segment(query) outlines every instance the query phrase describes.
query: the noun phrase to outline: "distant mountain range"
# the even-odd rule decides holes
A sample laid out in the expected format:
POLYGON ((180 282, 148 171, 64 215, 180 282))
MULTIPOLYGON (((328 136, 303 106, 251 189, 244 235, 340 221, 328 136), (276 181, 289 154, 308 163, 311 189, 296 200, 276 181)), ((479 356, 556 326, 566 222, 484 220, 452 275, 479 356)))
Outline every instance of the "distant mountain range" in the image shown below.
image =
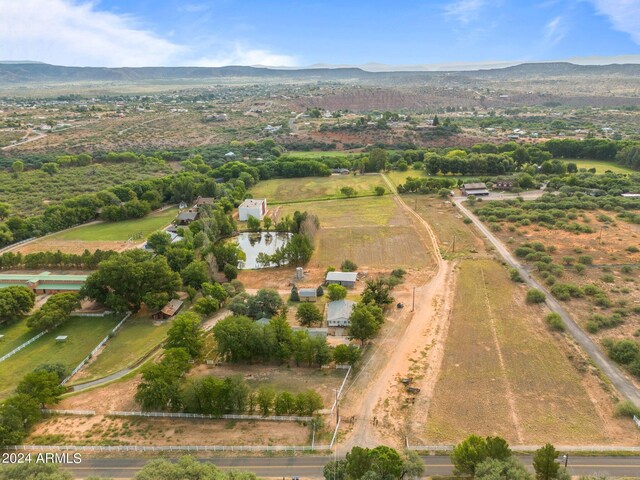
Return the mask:
POLYGON ((488 68, 472 70, 464 69, 454 69, 447 71, 413 71, 409 70, 393 71, 382 69, 380 64, 375 64, 377 71, 369 71, 364 67, 331 67, 319 66, 296 69, 278 69, 263 67, 237 66, 213 67, 148 67, 126 68, 86 67, 74 67, 58 66, 35 62, 0 62, 0 83, 11 84, 36 82, 41 83, 61 83, 91 81, 126 82, 136 82, 170 80, 198 80, 232 78, 319 80, 412 80, 417 81, 452 75, 460 77, 481 78, 515 79, 530 76, 605 75, 640 76, 640 64, 582 65, 567 62, 527 63, 496 68, 488 68))

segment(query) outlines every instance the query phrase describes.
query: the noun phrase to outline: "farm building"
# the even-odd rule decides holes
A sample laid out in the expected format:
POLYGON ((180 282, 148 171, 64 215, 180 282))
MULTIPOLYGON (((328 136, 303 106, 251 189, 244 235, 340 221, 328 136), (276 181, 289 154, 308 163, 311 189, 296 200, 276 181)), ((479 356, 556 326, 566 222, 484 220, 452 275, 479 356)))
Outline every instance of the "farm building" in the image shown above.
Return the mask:
POLYGON ((192 222, 196 220, 199 212, 190 210, 185 212, 181 212, 176 218, 176 222, 181 225, 187 225, 192 222))
POLYGON ((326 284, 338 284, 343 286, 347 288, 354 288, 357 280, 357 272, 328 272, 326 276, 326 284))
POLYGON ((462 193, 467 196, 471 195, 476 196, 484 196, 489 195, 489 191, 488 191, 485 183, 469 183, 462 186, 461 189, 462 193))
POLYGON ((336 301, 328 302, 326 311, 327 313, 327 324, 330 334, 335 335, 340 333, 342 329, 349 327, 350 323, 349 319, 356 304, 356 302, 348 300, 340 300, 336 301))
POLYGON ((55 275, 48 272, 44 272, 36 275, 32 274, 0 274, 0 288, 12 286, 24 286, 30 288, 37 294, 49 294, 71 292, 78 292, 86 281, 87 275, 55 275))
POLYGON ((257 219, 262 220, 267 210, 267 203, 266 199, 246 199, 239 207, 239 221, 247 221, 249 217, 253 217, 257 219))
POLYGON ((301 302, 316 302, 317 300, 317 292, 315 288, 302 288, 298 290, 298 292, 299 298, 301 302))
POLYGON ((152 315, 152 319, 166 319, 170 318, 174 316, 179 312, 183 305, 183 300, 173 299, 166 304, 160 311, 152 315))
POLYGON ((306 331, 309 335, 311 337, 317 337, 326 338, 328 333, 328 329, 320 327, 321 328, 315 328, 297 327, 293 327, 292 330, 295 331, 306 331))
POLYGON ((508 190, 512 188, 514 184, 515 183, 511 180, 496 180, 493 186, 495 189, 504 190, 508 190))
POLYGON ((215 202, 215 198, 209 197, 204 197, 198 196, 194 205, 195 208, 197 208, 204 205, 213 205, 215 202))

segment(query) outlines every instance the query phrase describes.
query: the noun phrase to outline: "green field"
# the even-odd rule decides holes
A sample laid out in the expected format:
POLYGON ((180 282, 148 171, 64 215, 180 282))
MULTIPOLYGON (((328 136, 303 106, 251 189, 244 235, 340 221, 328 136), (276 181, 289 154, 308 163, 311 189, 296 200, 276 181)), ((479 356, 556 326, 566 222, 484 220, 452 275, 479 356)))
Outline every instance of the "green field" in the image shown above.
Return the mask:
POLYGON ((133 318, 126 321, 114 337, 110 339, 106 346, 94 362, 87 366, 82 376, 76 383, 82 383, 107 376, 130 366, 143 357, 164 340, 167 332, 171 326, 171 322, 167 321, 155 327, 153 321, 148 318, 133 318))
POLYGON ((360 153, 355 153, 340 151, 288 151, 285 156, 300 158, 316 159, 321 158, 348 158, 359 154, 360 153))
POLYGON ((596 168, 596 173, 599 174, 605 173, 605 171, 609 170, 615 173, 638 173, 632 169, 628 167, 619 165, 614 162, 610 162, 597 160, 577 159, 560 159, 567 163, 575 163, 579 169, 582 168, 588 169, 592 168, 596 168))
POLYGON ((89 354, 118 322, 122 317, 111 316, 101 317, 73 317, 66 323, 60 327, 48 333, 29 346, 0 364, 0 398, 4 398, 10 395, 24 375, 40 365, 51 363, 62 363, 68 368, 69 372, 79 364, 85 356, 89 354), (67 342, 56 342, 55 338, 60 335, 68 335, 67 342))
POLYGON ((166 165, 131 163, 119 164, 97 164, 81 167, 61 168, 57 174, 50 175, 40 170, 28 170, 23 172, 16 178, 8 172, 0 172, 0 202, 5 202, 11 204, 13 213, 30 215, 41 213, 47 206, 64 200, 72 196, 95 192, 130 181, 142 180, 169 174, 171 170, 170 166, 166 165))
POLYGON ((36 335, 27 326, 26 318, 17 322, 0 326, 0 335, 5 335, 0 341, 0 357, 8 353, 25 342, 36 335))
POLYGON ((399 225, 408 225, 408 219, 397 206, 391 196, 384 196, 380 197, 357 198, 323 201, 284 205, 280 207, 279 218, 285 215, 292 215, 296 210, 311 212, 319 217, 321 228, 365 226, 380 226, 392 224, 399 225))
POLYGON ((129 220, 118 222, 109 222, 92 224, 52 235, 49 239, 54 240, 106 241, 124 241, 135 235, 144 238, 150 234, 168 225, 176 216, 178 211, 176 207, 173 207, 158 213, 151 214, 144 218, 129 220))
POLYGON ((420 178, 426 176, 426 172, 423 170, 413 170, 412 169, 405 171, 401 171, 393 170, 385 173, 385 174, 393 184, 397 186, 404 183, 408 177, 420 178))
POLYGON ((374 195, 374 187, 382 186, 389 190, 380 175, 373 174, 371 175, 335 175, 328 177, 313 177, 267 180, 259 183, 251 189, 251 194, 256 198, 266 198, 268 203, 273 204, 327 199, 344 198, 344 195, 339 190, 344 187, 351 187, 355 189, 358 196, 367 196, 374 195))

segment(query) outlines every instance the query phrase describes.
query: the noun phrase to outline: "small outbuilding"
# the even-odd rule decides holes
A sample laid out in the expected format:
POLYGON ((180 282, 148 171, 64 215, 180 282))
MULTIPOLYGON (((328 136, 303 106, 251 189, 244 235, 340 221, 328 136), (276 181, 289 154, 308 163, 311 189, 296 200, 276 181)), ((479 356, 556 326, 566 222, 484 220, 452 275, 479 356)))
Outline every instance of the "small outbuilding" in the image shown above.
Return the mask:
POLYGON ((298 290, 298 295, 301 303, 302 302, 316 302, 318 297, 317 296, 317 290, 314 288, 302 288, 298 290))
POLYGON ((190 211, 180 212, 176 219, 177 224, 182 225, 187 225, 196 220, 198 215, 198 211, 188 210, 190 211))
POLYGON ((167 319, 171 318, 177 314, 181 309, 183 305, 183 301, 178 299, 173 299, 166 304, 160 311, 152 315, 152 319, 167 319))
POLYGON ((266 199, 246 199, 239 207, 239 217, 238 217, 240 221, 247 221, 249 217, 253 217, 261 221, 265 215, 267 211, 267 203, 266 199))
POLYGON ((354 288, 357 280, 357 272, 335 272, 328 272, 326 276, 326 284, 338 284, 343 286, 347 288, 354 288))
POLYGON ((195 203, 194 207, 197 208, 201 206, 206 205, 210 206, 214 204, 215 202, 215 198, 211 197, 206 197, 198 196, 195 203))

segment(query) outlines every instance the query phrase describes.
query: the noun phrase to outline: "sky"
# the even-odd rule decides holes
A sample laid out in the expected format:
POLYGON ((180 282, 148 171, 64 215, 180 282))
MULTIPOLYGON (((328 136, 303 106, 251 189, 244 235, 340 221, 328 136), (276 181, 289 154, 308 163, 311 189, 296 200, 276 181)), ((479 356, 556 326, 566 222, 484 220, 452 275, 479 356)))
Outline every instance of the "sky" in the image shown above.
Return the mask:
POLYGON ((25 60, 72 66, 104 66, 108 67, 253 65, 297 67, 319 64, 358 65, 373 63, 396 65, 489 63, 499 61, 524 62, 574 59, 578 57, 603 57, 640 54, 640 0, 341 0, 0 0, 0 61, 25 60))

